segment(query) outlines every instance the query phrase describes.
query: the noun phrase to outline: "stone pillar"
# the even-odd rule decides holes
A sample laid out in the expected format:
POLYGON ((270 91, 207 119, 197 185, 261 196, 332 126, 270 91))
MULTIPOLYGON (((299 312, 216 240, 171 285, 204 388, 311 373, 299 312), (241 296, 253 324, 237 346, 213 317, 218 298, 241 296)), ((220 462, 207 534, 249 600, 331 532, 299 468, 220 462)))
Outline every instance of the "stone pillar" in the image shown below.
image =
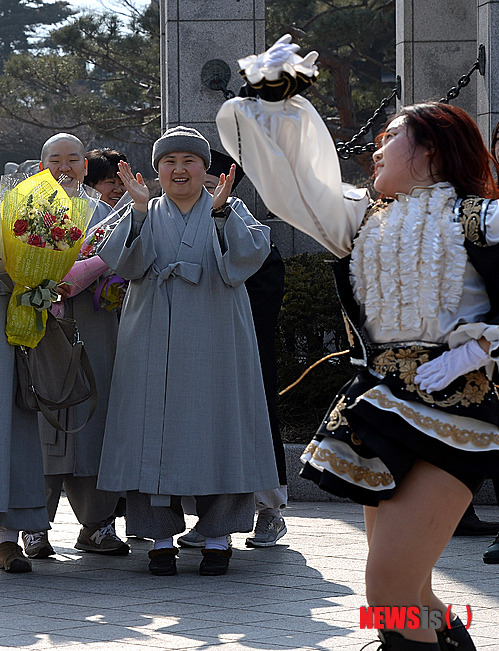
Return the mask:
MULTIPOLYGON (((472 67, 477 58, 478 47, 477 36, 477 3, 472 0, 396 0, 396 47, 397 73, 402 77, 402 104, 406 105, 426 100, 438 100, 446 95, 449 88, 456 85, 460 77, 467 73, 472 67)), ((461 107, 477 118, 477 81, 478 73, 474 72, 470 83, 452 103, 461 107)), ((477 0, 482 4, 494 5, 498 9, 497 2, 477 0)), ((489 38, 494 38, 492 31, 489 38)))
POLYGON ((489 145, 493 129, 499 120, 499 41, 498 37, 499 29, 499 0, 478 0, 478 42, 484 44, 486 52, 485 75, 478 78, 477 87, 477 117, 478 123, 487 145, 489 145))
MULTIPOLYGON (((209 60, 223 60, 229 67, 232 75, 226 87, 237 94, 243 80, 238 73, 237 60, 249 54, 262 52, 265 48, 265 0, 160 0, 161 44, 162 130, 181 124, 196 128, 208 139, 213 148, 222 150, 215 122, 217 112, 225 98, 221 91, 212 90, 203 83, 200 72, 209 60)), ((253 212, 257 212, 256 193, 245 178, 238 188, 238 193, 253 212)))

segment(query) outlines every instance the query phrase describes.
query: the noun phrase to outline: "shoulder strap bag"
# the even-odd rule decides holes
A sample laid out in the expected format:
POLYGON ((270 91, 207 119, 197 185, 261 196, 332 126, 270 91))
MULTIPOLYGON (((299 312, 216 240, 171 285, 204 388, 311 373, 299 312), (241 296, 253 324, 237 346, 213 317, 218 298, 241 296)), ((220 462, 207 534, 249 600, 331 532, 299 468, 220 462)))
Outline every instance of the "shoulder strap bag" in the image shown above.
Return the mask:
POLYGON ((94 374, 83 343, 80 339, 76 323, 73 319, 57 318, 48 312, 45 335, 35 348, 16 347, 16 361, 18 377, 18 388, 15 402, 20 409, 39 411, 52 426, 58 430, 74 433, 81 431, 93 415, 97 405, 97 388, 94 374), (55 416, 54 411, 73 407, 88 400, 88 413, 85 422, 78 428, 69 430, 62 426, 55 416))

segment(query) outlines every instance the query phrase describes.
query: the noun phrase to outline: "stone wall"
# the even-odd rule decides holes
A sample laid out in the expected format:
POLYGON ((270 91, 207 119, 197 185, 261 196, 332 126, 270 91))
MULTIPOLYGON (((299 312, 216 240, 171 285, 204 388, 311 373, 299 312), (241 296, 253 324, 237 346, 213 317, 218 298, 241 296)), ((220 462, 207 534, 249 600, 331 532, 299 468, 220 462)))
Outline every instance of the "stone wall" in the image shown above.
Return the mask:
MULTIPOLYGON (((476 3, 471 0, 396 0, 396 57, 397 73, 402 77, 402 104, 406 105, 426 100, 437 100, 446 95, 447 90, 456 84, 459 78, 470 70, 477 57, 477 12, 476 3)), ((453 103, 460 106, 476 118, 476 75, 470 84, 453 103)))
MULTIPOLYGON (((213 148, 222 150, 215 122, 217 112, 225 98, 221 91, 212 90, 202 81, 201 73, 205 64, 211 60, 221 60, 229 66, 231 75, 227 85, 236 95, 243 82, 238 72, 237 60, 242 57, 265 49, 265 0, 162 0, 160 4, 162 41, 161 56, 162 94, 162 130, 182 124, 198 129, 209 140, 213 148)), ((257 195, 250 183, 245 179, 241 182, 238 193, 254 214, 262 215, 263 206, 257 204, 257 195)))
POLYGON ((499 0, 396 0, 396 38, 397 72, 402 78, 402 105, 432 99, 437 100, 445 96, 450 87, 457 85, 459 79, 471 70, 476 60, 480 43, 485 46, 485 75, 474 72, 469 85, 462 89, 459 96, 452 103, 465 109, 478 123, 485 141, 489 144, 492 131, 499 118, 499 77, 497 73, 499 62, 499 0))

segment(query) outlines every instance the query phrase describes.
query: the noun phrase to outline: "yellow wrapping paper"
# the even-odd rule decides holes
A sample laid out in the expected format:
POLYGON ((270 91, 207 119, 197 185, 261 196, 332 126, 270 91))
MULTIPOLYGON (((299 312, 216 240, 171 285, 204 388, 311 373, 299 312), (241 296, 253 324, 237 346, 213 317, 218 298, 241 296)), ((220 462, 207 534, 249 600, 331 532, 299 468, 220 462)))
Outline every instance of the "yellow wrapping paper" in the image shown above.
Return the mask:
POLYGON ((19 296, 41 285, 44 281, 49 280, 59 283, 69 271, 75 262, 84 239, 86 229, 96 206, 96 201, 80 197, 69 197, 63 188, 55 180, 48 169, 26 179, 11 189, 5 191, 1 207, 2 229, 5 264, 5 270, 16 284, 7 309, 6 333, 8 342, 13 345, 22 345, 33 349, 44 336, 47 317, 46 308, 39 313, 29 305, 18 304, 19 296), (14 225, 18 219, 25 219, 26 207, 42 208, 48 205, 53 209, 48 212, 54 212, 58 209, 63 209, 69 220, 68 224, 81 230, 81 237, 63 250, 39 247, 22 241, 14 232, 14 225))

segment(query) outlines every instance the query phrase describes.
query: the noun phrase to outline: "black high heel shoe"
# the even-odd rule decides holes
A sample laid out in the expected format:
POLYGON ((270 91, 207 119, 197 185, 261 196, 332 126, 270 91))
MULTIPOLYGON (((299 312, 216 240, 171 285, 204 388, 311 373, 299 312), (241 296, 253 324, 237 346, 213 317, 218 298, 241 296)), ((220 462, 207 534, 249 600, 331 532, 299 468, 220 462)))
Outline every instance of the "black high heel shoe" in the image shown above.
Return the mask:
MULTIPOLYGON (((378 633, 381 643, 375 651, 441 651, 438 642, 421 642, 407 639, 402 634, 392 631, 379 631, 378 633)), ((377 642, 373 641, 363 647, 360 651, 377 642)))
POLYGON ((438 642, 440 651, 477 651, 475 646, 469 633, 465 626, 458 616, 452 621, 450 630, 447 626, 441 631, 437 631, 438 642))

